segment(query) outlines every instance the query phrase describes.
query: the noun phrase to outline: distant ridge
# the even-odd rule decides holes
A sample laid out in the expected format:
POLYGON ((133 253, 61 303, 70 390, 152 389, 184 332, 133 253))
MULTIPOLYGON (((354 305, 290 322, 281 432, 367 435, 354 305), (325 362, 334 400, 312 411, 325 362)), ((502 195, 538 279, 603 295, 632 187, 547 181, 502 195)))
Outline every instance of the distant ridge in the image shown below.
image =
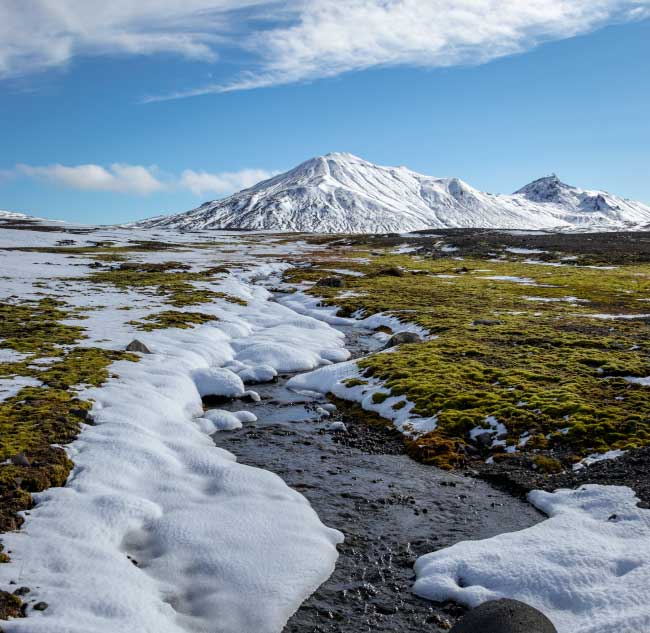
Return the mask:
POLYGON ((295 168, 221 200, 208 202, 188 212, 146 220, 136 225, 146 227, 166 227, 184 230, 219 229, 239 229, 338 233, 404 232, 430 228, 566 229, 591 227, 601 229, 634 229, 650 224, 650 207, 600 191, 590 191, 567 185, 553 175, 534 181, 511 195, 497 195, 481 192, 457 178, 437 178, 423 175, 402 167, 378 166, 348 153, 333 153, 308 160, 295 168))

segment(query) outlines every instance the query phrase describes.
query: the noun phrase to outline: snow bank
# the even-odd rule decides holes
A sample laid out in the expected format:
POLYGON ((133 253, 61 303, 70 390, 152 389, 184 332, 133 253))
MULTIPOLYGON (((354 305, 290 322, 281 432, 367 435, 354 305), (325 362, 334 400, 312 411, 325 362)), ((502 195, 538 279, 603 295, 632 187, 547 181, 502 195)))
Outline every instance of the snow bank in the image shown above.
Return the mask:
POLYGON ((339 317, 335 315, 339 308, 335 306, 323 306, 319 297, 313 297, 299 291, 278 299, 279 303, 300 314, 311 316, 315 319, 333 325, 348 326, 366 329, 375 329, 381 326, 385 326, 396 332, 406 331, 415 333, 424 339, 436 338, 431 336, 427 330, 415 324, 401 321, 396 317, 383 313, 377 313, 364 318, 360 316, 357 318, 339 317))
POLYGON ((333 393, 336 397, 359 403, 363 409, 374 412, 391 421, 398 430, 411 435, 420 435, 436 429, 436 417, 424 418, 412 414, 413 403, 406 401, 406 405, 401 405, 406 399, 402 396, 390 396, 380 403, 374 402, 373 397, 375 393, 389 394, 389 390, 382 386, 380 380, 363 378, 355 360, 323 367, 314 371, 293 377, 287 383, 287 388, 299 392, 333 393), (362 379, 366 384, 349 387, 344 383, 350 379, 362 379), (397 409, 392 408, 399 402, 401 407, 397 409))
MULTIPOLYGON (((80 395, 94 400, 94 420, 68 448, 75 466, 67 486, 34 495, 37 503, 20 532, 2 535, 4 544, 12 553, 12 563, 0 566, 0 588, 11 591, 10 581, 32 588, 28 601, 46 601, 50 607, 43 612, 29 611, 30 617, 2 623, 6 633, 131 633, 135 631, 235 633, 278 633, 292 613, 332 572, 342 534, 323 525, 305 498, 272 473, 236 463, 233 455, 216 447, 206 433, 255 420, 251 412, 203 412, 201 394, 242 395, 244 387, 238 372, 251 372, 263 365, 267 372, 287 371, 287 367, 314 367, 346 356, 342 335, 326 324, 294 312, 269 300, 270 294, 231 277, 216 287, 247 298, 247 307, 221 301, 200 308, 218 315, 220 320, 189 330, 166 330, 140 334, 152 352, 137 363, 117 362, 110 368, 117 376, 100 388, 88 390, 80 395)), ((125 321, 133 316, 118 312, 117 303, 94 312, 88 321, 90 341, 112 334, 108 344, 119 346, 133 335, 125 321)))
POLYGON ((243 395, 245 391, 244 383, 240 377, 232 371, 228 369, 220 367, 211 367, 209 368, 202 368, 194 371, 192 375, 197 389, 201 397, 212 396, 237 397, 243 395))
POLYGON ((453 600, 473 607, 485 601, 506 597, 523 601, 541 610, 552 620, 560 633, 639 633, 650 630, 650 606, 648 600, 650 581, 650 511, 636 507, 638 500, 628 487, 588 485, 576 490, 559 490, 553 493, 534 491, 529 494, 529 500, 550 518, 520 532, 502 534, 486 540, 461 542, 451 547, 420 557, 415 564, 417 579, 413 590, 419 595, 435 601, 453 600))

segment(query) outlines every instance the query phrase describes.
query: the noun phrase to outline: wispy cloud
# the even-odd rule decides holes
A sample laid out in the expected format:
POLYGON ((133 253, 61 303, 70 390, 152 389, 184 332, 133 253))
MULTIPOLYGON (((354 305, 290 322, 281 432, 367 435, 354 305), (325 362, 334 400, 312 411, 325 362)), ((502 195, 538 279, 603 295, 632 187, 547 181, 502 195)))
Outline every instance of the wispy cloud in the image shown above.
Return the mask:
POLYGON ((219 46, 227 36, 238 30, 237 12, 268 4, 268 0, 110 0, 1 0, 0 5, 0 77, 12 77, 35 71, 64 66, 75 56, 111 54, 148 55, 159 53, 172 53, 183 57, 213 62, 217 59, 219 46))
POLYGON ((239 171, 210 173, 205 171, 184 170, 178 177, 166 174, 162 176, 158 167, 115 163, 106 167, 95 164, 86 164, 71 166, 56 164, 44 166, 36 166, 21 164, 12 169, 0 172, 0 181, 22 176, 42 180, 71 189, 90 191, 102 191, 144 195, 162 191, 188 190, 198 196, 208 193, 219 195, 226 195, 252 186, 258 182, 269 178, 276 173, 261 169, 244 169, 239 171))
POLYGON ((432 68, 466 64, 478 64, 531 49, 543 42, 568 38, 589 32, 611 23, 643 19, 650 16, 650 0, 464 0, 348 0, 344 3, 333 0, 311 0, 296 3, 298 14, 292 24, 255 33, 243 43, 261 61, 257 67, 226 83, 212 84, 146 99, 155 101, 250 89, 317 79, 375 67, 399 65, 432 68))
POLYGON ((477 64, 531 49, 543 42, 567 38, 592 31, 608 24, 650 18, 650 0, 345 0, 138 0, 114 0, 108 3, 98 0, 5 0, 0 3, 0 78, 65 65, 73 56, 104 54, 154 54, 164 52, 215 63, 227 42, 229 49, 238 46, 254 59, 247 71, 230 81, 145 99, 153 101, 305 81, 380 66, 406 65, 432 68, 463 64, 477 64))

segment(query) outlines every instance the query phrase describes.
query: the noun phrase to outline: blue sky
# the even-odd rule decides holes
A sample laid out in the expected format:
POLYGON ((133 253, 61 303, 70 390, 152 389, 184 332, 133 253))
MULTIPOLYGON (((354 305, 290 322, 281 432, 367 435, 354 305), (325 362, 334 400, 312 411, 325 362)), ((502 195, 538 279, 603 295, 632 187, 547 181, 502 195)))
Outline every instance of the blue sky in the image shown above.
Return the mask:
POLYGON ((378 164, 403 165, 433 176, 456 176, 485 191, 508 193, 551 171, 572 184, 606 190, 650 203, 650 2, 603 0, 580 1, 539 0, 532 15, 513 0, 498 3, 493 26, 487 13, 472 15, 477 6, 496 7, 490 0, 436 1, 435 23, 427 24, 431 3, 418 0, 387 2, 350 0, 344 26, 336 6, 324 0, 281 2, 218 0, 143 0, 143 14, 132 15, 126 1, 116 1, 112 15, 79 15, 79 0, 37 0, 41 12, 24 13, 24 3, 10 0, 0 10, 0 43, 0 208, 80 222, 113 223, 184 210, 254 183, 270 173, 287 170, 310 157, 333 151, 351 152, 378 164), (55 24, 64 5, 80 24, 55 24), (26 50, 24 42, 31 33, 39 48, 26 50), (569 15, 558 13, 567 4, 574 7, 569 15), (459 5, 466 5, 462 17, 454 13, 459 5))

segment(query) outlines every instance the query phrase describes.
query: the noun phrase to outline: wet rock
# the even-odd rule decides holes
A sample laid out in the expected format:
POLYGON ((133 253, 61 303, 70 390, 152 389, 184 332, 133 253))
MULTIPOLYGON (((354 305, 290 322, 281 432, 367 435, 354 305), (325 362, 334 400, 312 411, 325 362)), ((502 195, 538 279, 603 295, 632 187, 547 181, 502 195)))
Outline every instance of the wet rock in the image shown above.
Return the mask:
POLYGON ((486 449, 490 447, 493 441, 493 435, 490 431, 486 431, 479 434, 474 437, 474 442, 480 447, 486 449))
POLYGON ((556 628, 546 616, 536 609, 522 602, 508 599, 503 599, 484 603, 468 613, 451 629, 451 633, 557 633, 556 628))
POLYGON ((49 607, 48 603, 44 602, 39 602, 35 604, 34 603, 33 609, 39 611, 44 611, 49 607))
POLYGON ((316 286, 323 287, 341 288, 345 287, 346 283, 343 278, 334 276, 326 277, 320 279, 316 282, 316 286))
POLYGON ((85 421, 91 419, 91 417, 89 411, 85 409, 79 408, 72 408, 74 409, 70 409, 70 413, 80 418, 85 421))
POLYGON ((27 467, 31 466, 31 463, 24 453, 19 453, 11 458, 12 463, 17 466, 27 467))
POLYGON ((145 344, 138 340, 139 339, 135 339, 126 346, 126 351, 143 353, 144 354, 150 354, 152 353, 145 344))
POLYGON ((31 591, 29 587, 21 586, 12 593, 16 596, 23 596, 27 595, 31 591))
POLYGON ((412 332, 404 331, 395 334, 387 341, 383 348, 384 349, 388 349, 394 347, 398 345, 412 343, 421 343, 422 341, 421 337, 417 334, 412 332))

